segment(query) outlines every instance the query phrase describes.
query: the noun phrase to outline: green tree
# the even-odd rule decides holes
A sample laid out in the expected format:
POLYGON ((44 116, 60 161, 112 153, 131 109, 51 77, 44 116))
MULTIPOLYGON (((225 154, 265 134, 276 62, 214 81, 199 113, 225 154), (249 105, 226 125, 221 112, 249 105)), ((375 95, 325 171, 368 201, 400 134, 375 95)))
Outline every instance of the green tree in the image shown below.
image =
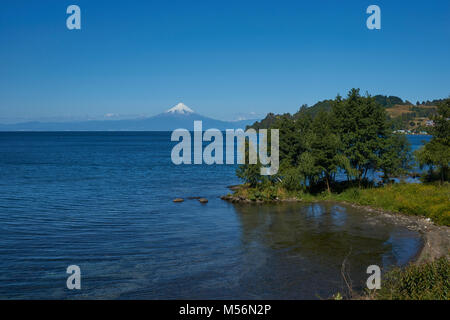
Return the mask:
POLYGON ((313 134, 311 148, 315 166, 314 171, 319 172, 325 181, 328 192, 331 193, 331 189, 330 185, 335 179, 335 175, 343 163, 343 159, 341 155, 342 145, 340 137, 333 131, 333 121, 332 114, 321 110, 314 119, 312 127, 313 134))
POLYGON ((245 141, 245 147, 244 145, 245 150, 238 150, 244 158, 244 164, 237 166, 236 173, 237 177, 241 179, 246 183, 250 185, 250 187, 255 187, 262 181, 263 177, 260 172, 261 164, 258 157, 256 164, 250 164, 249 153, 250 155, 250 147, 253 150, 258 151, 257 146, 254 146, 247 137, 245 141))
POLYGON ((429 178, 433 180, 433 169, 438 168, 440 180, 442 181, 449 181, 450 151, 450 98, 441 102, 438 106, 437 115, 433 117, 434 125, 430 132, 433 136, 431 140, 427 143, 415 153, 417 159, 421 167, 428 166, 430 171, 429 178))
POLYGON ((411 169, 412 158, 410 145, 405 135, 397 134, 391 134, 386 138, 384 142, 384 146, 381 151, 379 167, 383 173, 383 180, 385 183, 388 182, 391 177, 393 177, 405 174, 411 169))
POLYGON ((295 120, 289 117, 281 116, 271 127, 271 129, 280 129, 279 133, 280 139, 279 143, 280 169, 276 180, 280 181, 289 190, 296 190, 301 188, 305 188, 307 179, 311 179, 313 173, 310 169, 309 162, 305 162, 304 153, 310 150, 312 116, 307 113, 303 113, 295 120))
POLYGON ((260 170, 261 166, 259 162, 258 164, 247 164, 239 165, 236 171, 236 175, 246 183, 248 183, 250 187, 255 187, 259 184, 262 179, 262 177, 260 174, 260 170))
POLYGON ((343 144, 343 153, 348 159, 352 168, 356 170, 356 176, 352 177, 350 172, 346 170, 349 179, 356 178, 359 184, 366 178, 369 171, 373 171, 378 168, 382 161, 381 156, 381 152, 385 145, 385 140, 389 135, 390 130, 387 115, 384 108, 369 96, 364 97, 360 95, 359 89, 352 89, 348 94, 348 98, 343 100, 339 95, 336 99, 332 108, 336 129, 340 137, 343 144))

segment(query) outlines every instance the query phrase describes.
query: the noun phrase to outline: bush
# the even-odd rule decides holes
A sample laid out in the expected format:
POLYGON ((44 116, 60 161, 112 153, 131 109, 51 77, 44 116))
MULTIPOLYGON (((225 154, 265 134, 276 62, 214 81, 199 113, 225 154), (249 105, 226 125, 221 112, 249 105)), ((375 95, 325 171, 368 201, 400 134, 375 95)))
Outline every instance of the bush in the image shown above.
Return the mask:
POLYGON ((397 268, 387 273, 380 289, 376 294, 376 298, 382 300, 450 300, 450 265, 449 260, 445 257, 441 257, 440 259, 419 265, 410 265, 404 269, 397 268))

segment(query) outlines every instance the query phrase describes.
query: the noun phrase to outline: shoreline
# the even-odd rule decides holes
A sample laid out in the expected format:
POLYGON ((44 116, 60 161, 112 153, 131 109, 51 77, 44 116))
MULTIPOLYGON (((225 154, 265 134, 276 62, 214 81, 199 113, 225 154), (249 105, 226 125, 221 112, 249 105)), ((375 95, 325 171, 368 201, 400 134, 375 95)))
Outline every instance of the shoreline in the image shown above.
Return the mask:
MULTIPOLYGON (((237 196, 229 194, 219 197, 223 200, 231 203, 240 204, 260 205, 272 203, 293 202, 303 203, 328 202, 333 202, 345 204, 358 209, 362 209, 394 224, 405 227, 410 230, 419 232, 423 240, 423 246, 411 260, 410 263, 415 264, 419 264, 432 261, 443 256, 450 258, 450 227, 437 225, 428 218, 420 216, 404 214, 405 213, 394 212, 375 207, 362 205, 340 200, 304 200, 296 198, 278 199, 267 201, 258 200, 254 201, 241 196, 237 196)), ((231 186, 228 188, 234 191, 240 188, 240 186, 231 186)))
POLYGON ((337 201, 355 208, 364 210, 367 212, 373 213, 394 224, 405 227, 410 230, 417 231, 422 237, 424 242, 422 247, 416 255, 410 262, 414 264, 419 264, 432 261, 440 257, 445 256, 449 259, 450 249, 450 227, 442 226, 437 225, 428 218, 400 213, 386 210, 370 206, 365 206, 344 201, 337 201))

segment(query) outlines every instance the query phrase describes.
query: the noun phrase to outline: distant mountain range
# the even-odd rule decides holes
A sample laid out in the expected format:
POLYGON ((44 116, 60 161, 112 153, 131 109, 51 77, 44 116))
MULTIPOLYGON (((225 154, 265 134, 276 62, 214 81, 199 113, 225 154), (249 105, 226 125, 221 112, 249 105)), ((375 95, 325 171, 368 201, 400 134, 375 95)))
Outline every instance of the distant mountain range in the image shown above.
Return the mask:
POLYGON ((227 121, 217 120, 197 114, 193 110, 182 103, 180 103, 165 112, 158 115, 146 118, 119 120, 97 120, 64 122, 28 122, 13 124, 0 124, 0 131, 172 131, 179 128, 184 128, 189 130, 193 130, 194 121, 201 120, 204 130, 212 128, 221 130, 243 128, 254 123, 256 119, 251 120, 227 121))

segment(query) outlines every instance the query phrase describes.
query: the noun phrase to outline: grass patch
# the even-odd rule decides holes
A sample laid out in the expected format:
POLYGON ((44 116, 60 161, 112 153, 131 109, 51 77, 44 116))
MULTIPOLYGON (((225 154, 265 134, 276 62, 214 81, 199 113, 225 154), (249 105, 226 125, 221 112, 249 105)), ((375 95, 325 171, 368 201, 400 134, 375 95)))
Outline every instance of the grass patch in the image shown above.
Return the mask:
POLYGON ((395 184, 382 187, 366 189, 361 189, 353 188, 332 196, 336 200, 346 201, 354 203, 376 207, 395 212, 399 212, 412 215, 423 216, 429 218, 436 223, 442 225, 450 226, 450 184, 447 183, 443 184, 395 184))
POLYGON ((374 298, 380 300, 450 300, 450 265, 449 261, 446 257, 442 257, 431 262, 415 265, 412 264, 403 269, 398 268, 394 269, 386 274, 382 282, 381 289, 376 292, 374 298))

